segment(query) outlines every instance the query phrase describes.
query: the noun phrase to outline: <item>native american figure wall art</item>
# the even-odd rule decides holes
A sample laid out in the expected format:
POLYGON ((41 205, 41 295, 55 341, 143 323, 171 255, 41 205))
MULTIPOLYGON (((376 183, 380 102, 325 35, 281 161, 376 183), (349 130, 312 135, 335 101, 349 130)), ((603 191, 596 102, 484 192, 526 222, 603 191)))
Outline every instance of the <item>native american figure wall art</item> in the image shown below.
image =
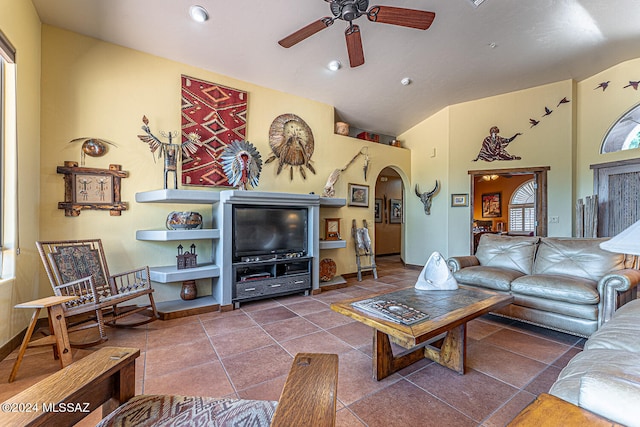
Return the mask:
POLYGON ((181 115, 183 153, 182 164, 182 185, 211 186, 231 186, 223 169, 220 158, 225 148, 237 140, 245 140, 246 136, 247 104, 247 92, 204 81, 183 75, 181 79, 181 94, 182 98, 181 115), (195 145, 191 136, 195 134, 200 137, 195 145))
POLYGON ((474 161, 482 160, 490 162, 496 160, 520 160, 521 157, 509 154, 506 150, 507 146, 518 136, 522 133, 517 133, 510 138, 505 138, 498 135, 500 131, 497 126, 490 127, 490 135, 484 139, 480 151, 474 161))
POLYGON ((229 182, 232 186, 236 186, 241 190, 246 190, 248 184, 255 189, 258 185, 262 164, 261 156, 256 148, 249 141, 235 141, 228 145, 225 149, 220 157, 223 168, 229 182))
MULTIPOLYGON (((178 131, 168 132, 161 131, 160 134, 163 137, 168 139, 168 142, 163 142, 156 136, 152 132, 149 126, 149 119, 144 115, 142 119, 143 123, 142 130, 146 133, 137 137, 143 142, 149 145, 155 163, 156 160, 156 152, 158 160, 164 157, 164 189, 168 189, 168 182, 169 174, 173 174, 173 181, 174 189, 177 189, 177 163, 179 160, 181 152, 180 146, 172 141, 178 136, 178 131)), ((196 134, 189 134, 189 145, 197 145, 199 142, 199 136, 196 134)), ((183 143, 182 149, 184 150, 185 146, 183 143)))
POLYGON ((310 128, 304 120, 294 114, 286 113, 275 118, 270 127, 269 134, 269 144, 273 153, 265 162, 266 165, 278 159, 277 175, 281 172, 284 167, 289 167, 289 179, 293 181, 294 169, 298 169, 303 179, 306 179, 305 167, 314 174, 316 173, 311 160, 314 150, 314 139, 313 134, 310 128))

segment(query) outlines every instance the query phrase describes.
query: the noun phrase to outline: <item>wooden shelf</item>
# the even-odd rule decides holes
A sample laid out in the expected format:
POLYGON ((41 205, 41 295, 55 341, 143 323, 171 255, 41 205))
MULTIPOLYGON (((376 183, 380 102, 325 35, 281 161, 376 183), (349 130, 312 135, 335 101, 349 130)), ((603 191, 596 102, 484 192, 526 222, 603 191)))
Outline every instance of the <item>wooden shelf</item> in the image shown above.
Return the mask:
POLYGON ((136 231, 136 240, 153 241, 168 241, 189 240, 218 239, 220 236, 220 229, 193 229, 189 230, 140 230, 136 231))
POLYGON ((346 240, 320 240, 319 243, 319 249, 332 249, 345 248, 346 246, 346 240))
POLYGON ((184 300, 180 299, 176 300, 166 301, 155 303, 161 320, 166 320, 211 312, 217 311, 220 309, 220 305, 213 296, 209 295, 207 296, 199 297, 193 300, 184 300))
POLYGON ((218 192, 199 190, 188 190, 166 189, 135 193, 135 198, 136 202, 143 203, 165 203, 188 204, 210 204, 218 202, 220 200, 220 196, 218 192))
POLYGON ((150 267, 150 272, 151 280, 156 282, 163 283, 180 282, 188 280, 192 280, 219 277, 220 273, 220 268, 214 264, 203 264, 195 268, 183 269, 178 270, 176 265, 168 266, 150 267))

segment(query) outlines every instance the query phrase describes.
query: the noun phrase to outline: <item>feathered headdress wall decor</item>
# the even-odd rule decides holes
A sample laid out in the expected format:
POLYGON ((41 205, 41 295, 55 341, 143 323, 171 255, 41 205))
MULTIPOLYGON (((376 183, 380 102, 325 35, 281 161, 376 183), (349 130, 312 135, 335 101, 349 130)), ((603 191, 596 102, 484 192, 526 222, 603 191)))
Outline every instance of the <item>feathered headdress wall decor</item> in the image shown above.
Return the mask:
POLYGON ((241 190, 246 190, 247 184, 254 188, 258 186, 259 179, 262 167, 262 161, 261 156, 257 149, 248 141, 241 141, 235 140, 225 148, 220 158, 221 164, 229 182, 233 186, 237 186, 241 190))

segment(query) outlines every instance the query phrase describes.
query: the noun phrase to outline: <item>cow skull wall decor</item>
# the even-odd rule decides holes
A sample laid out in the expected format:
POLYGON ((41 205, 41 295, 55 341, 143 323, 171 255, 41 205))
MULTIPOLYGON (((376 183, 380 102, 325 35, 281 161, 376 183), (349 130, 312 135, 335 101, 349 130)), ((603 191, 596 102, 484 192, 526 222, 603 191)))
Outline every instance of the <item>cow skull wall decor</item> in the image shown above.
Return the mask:
POLYGON ((416 184, 415 189, 415 193, 420 199, 424 206, 424 210, 426 215, 430 215, 430 211, 432 202, 432 197, 438 192, 439 188, 439 182, 437 179, 435 186, 432 191, 421 193, 419 190, 418 184, 416 184))

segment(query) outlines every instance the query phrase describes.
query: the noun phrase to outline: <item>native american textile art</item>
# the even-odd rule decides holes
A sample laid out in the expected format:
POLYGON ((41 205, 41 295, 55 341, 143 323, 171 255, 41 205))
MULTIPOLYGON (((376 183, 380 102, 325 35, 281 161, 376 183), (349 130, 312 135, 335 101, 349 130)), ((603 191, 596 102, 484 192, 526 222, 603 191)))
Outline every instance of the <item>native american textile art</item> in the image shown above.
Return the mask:
POLYGON ((230 88, 182 75, 181 80, 181 95, 182 99, 181 116, 183 153, 182 164, 182 185, 211 186, 230 186, 219 159, 225 148, 235 140, 245 140, 246 130, 247 98, 247 92, 230 88), (193 134, 200 137, 194 139, 193 134))

